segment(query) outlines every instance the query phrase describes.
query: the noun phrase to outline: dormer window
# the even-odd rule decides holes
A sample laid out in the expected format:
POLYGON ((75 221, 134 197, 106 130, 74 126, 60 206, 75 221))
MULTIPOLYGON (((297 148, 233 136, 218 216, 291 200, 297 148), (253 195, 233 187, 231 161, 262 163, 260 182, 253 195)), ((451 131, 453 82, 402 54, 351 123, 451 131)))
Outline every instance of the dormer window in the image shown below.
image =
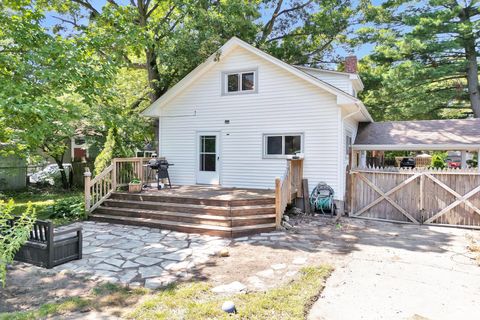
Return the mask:
POLYGON ((223 73, 224 83, 223 89, 223 94, 229 94, 250 93, 257 92, 257 71, 253 71, 231 72, 227 72, 223 73))

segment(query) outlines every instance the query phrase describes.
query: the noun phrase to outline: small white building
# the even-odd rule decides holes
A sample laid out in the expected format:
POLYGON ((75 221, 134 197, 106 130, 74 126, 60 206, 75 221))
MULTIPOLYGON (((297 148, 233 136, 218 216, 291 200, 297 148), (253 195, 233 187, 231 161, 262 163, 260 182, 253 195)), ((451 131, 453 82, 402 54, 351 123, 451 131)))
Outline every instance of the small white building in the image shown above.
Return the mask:
POLYGON ((159 155, 175 165, 170 168, 170 175, 173 182, 178 185, 206 184, 233 187, 273 189, 276 177, 282 176, 286 167, 286 159, 297 153, 303 154, 304 160, 303 176, 308 179, 310 191, 320 180, 325 182, 335 189, 335 200, 344 201, 346 172, 349 146, 355 139, 359 122, 369 122, 373 121, 364 105, 355 95, 364 88, 360 78, 352 69, 347 72, 339 72, 289 65, 236 38, 232 38, 217 51, 144 111, 144 116, 159 117, 159 155))

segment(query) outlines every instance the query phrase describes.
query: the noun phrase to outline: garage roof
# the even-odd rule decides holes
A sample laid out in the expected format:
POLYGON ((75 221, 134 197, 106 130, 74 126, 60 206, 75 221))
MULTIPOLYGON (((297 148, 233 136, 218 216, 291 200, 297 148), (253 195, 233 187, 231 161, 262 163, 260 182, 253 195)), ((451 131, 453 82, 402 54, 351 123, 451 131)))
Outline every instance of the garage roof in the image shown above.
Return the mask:
POLYGON ((358 131, 353 148, 356 150, 476 150, 480 150, 480 119, 452 119, 448 120, 397 121, 387 122, 360 123, 358 131))

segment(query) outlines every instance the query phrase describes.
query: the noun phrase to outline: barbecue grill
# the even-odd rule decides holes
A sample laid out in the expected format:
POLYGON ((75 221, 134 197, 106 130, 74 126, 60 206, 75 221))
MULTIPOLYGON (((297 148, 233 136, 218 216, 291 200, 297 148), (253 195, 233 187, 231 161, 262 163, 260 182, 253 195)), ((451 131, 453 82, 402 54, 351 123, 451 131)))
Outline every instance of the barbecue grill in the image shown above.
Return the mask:
POLYGON ((161 188, 160 183, 160 179, 168 179, 168 184, 170 189, 171 187, 171 183, 168 171, 169 166, 170 166, 174 165, 163 159, 151 159, 147 165, 146 166, 150 168, 152 173, 156 171, 157 183, 157 189, 160 190, 161 188))

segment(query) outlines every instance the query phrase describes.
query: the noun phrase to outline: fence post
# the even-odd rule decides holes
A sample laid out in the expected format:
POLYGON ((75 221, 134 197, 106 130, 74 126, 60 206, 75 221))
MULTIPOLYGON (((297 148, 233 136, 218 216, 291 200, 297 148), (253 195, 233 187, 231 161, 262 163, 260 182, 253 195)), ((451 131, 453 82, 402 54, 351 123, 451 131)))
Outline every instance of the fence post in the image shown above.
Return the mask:
POLYGON ((84 176, 84 187, 85 205, 85 209, 88 213, 90 210, 91 198, 90 189, 91 173, 88 167, 85 169, 84 176))
POLYGON ((355 196, 356 189, 355 182, 355 173, 354 171, 350 171, 350 197, 349 202, 350 200, 349 216, 353 216, 354 212, 352 211, 354 210, 355 196))
POLYGON ((276 219, 275 217, 276 228, 279 229, 281 225, 281 218, 282 220, 281 213, 281 201, 282 203, 281 194, 281 182, 280 178, 277 177, 275 180, 275 207, 276 219))

